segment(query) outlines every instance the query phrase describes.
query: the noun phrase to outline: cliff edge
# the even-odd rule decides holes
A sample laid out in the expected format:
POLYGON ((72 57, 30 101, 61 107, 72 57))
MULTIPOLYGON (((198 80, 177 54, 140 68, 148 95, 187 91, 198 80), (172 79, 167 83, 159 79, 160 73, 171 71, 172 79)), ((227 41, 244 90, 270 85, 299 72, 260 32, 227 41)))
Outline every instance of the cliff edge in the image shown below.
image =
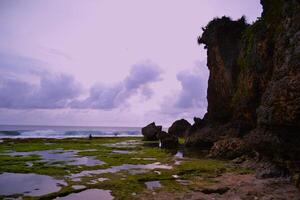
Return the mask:
MULTIPOLYGON (((211 148, 213 155, 222 155, 230 149, 239 149, 239 157, 242 149, 245 153, 254 154, 267 158, 292 171, 299 172, 300 168, 300 61, 300 0, 260 0, 263 7, 262 16, 252 25, 247 24, 244 18, 234 21, 227 17, 217 18, 211 21, 204 29, 202 36, 198 40, 199 44, 203 44, 207 50, 207 64, 210 72, 207 95, 208 103, 208 110, 201 122, 193 124, 186 142, 186 146, 194 146, 198 148, 211 148), (244 147, 229 148, 233 143, 244 147)), ((231 158, 235 157, 234 152, 229 152, 231 158)))

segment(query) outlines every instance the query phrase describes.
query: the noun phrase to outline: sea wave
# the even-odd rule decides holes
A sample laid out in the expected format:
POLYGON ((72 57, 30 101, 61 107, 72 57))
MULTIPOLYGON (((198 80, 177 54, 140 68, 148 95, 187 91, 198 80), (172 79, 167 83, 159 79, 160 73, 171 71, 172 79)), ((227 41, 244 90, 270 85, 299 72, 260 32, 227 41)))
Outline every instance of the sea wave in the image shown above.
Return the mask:
POLYGON ((90 134, 94 137, 124 137, 137 136, 141 136, 141 134, 139 130, 64 130, 66 131, 60 130, 55 130, 50 129, 46 130, 33 130, 11 131, 0 131, 0 138, 58 138, 79 137, 89 137, 90 134))
POLYGON ((0 136, 17 136, 22 134, 18 131, 0 131, 0 136))

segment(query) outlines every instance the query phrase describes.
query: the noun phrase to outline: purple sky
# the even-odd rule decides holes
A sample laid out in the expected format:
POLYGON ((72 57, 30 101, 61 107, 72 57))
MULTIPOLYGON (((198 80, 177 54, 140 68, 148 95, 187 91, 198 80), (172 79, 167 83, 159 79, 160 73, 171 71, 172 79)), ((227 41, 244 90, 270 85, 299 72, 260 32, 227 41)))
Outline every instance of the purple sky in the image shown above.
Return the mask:
POLYGON ((0 22, 1 26, 0 43, 0 124, 59 125, 127 126, 141 126, 153 121, 168 126, 175 120, 181 118, 187 118, 190 122, 193 116, 202 117, 206 111, 206 97, 207 81, 209 72, 206 67, 206 51, 197 44, 197 38, 202 32, 201 27, 205 26, 214 17, 226 15, 236 19, 245 14, 249 23, 255 21, 260 15, 262 10, 259 0, 244 1, 236 0, 128 0, 124 1, 108 0, 46 0, 42 1, 34 0, 0 0, 0 22))

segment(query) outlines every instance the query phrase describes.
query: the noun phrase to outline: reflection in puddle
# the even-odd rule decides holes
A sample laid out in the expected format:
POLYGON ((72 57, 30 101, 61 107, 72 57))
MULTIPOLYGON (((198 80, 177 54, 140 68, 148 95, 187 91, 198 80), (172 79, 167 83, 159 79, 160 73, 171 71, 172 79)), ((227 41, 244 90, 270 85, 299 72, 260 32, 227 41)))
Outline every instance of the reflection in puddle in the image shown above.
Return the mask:
POLYGON ((141 142, 136 140, 127 140, 129 141, 124 141, 115 143, 103 144, 102 145, 109 147, 124 148, 135 148, 136 146, 141 144, 141 142))
POLYGON ((129 170, 129 174, 142 174, 146 172, 146 170, 142 169, 131 169, 133 170, 129 170))
POLYGON ((80 182, 81 180, 81 178, 76 178, 71 181, 75 182, 80 182))
POLYGON ((66 151, 62 150, 46 150, 45 151, 41 151, 21 152, 14 152, 6 153, 6 155, 15 156, 20 156, 37 155, 41 156, 41 157, 44 162, 48 162, 52 163, 57 162, 67 162, 68 165, 83 165, 90 166, 101 165, 106 164, 102 161, 98 160, 93 157, 89 156, 81 157, 75 155, 79 152, 75 150, 70 150, 66 151))
POLYGON ((110 173, 114 173, 123 170, 142 169, 150 169, 148 170, 155 169, 172 169, 172 166, 166 165, 162 165, 161 163, 157 162, 156 163, 148 164, 139 164, 135 165, 131 164, 125 164, 118 166, 114 166, 110 168, 106 169, 93 170, 83 171, 77 174, 75 174, 71 175, 71 178, 76 178, 85 176, 89 176, 97 174, 110 173))
POLYGON ((114 150, 111 152, 119 154, 127 154, 134 153, 129 151, 123 150, 114 150))
POLYGON ((9 173, 4 173, 0 175, 0 193, 1 195, 24 194, 27 196, 39 196, 59 191, 61 187, 58 185, 66 185, 65 181, 57 180, 49 176, 44 175, 32 174, 9 173))
POLYGON ((152 190, 158 188, 162 187, 161 186, 160 182, 158 181, 148 181, 150 182, 145 182, 145 186, 146 184, 147 189, 152 190))
POLYGON ((31 162, 26 162, 26 164, 28 167, 32 167, 33 165, 33 163, 31 162))
POLYGON ((106 178, 98 178, 97 181, 102 182, 110 179, 106 178))
POLYGON ((93 189, 89 189, 78 193, 73 193, 64 197, 58 197, 54 200, 81 200, 85 199, 90 200, 112 200, 113 198, 109 190, 93 189))
POLYGON ((72 188, 76 190, 78 190, 86 188, 84 185, 73 185, 72 188))
POLYGON ((182 161, 178 160, 175 160, 174 165, 180 165, 182 161))
POLYGON ((177 153, 175 155, 176 158, 183 158, 184 156, 183 157, 183 152, 179 151, 177 151, 177 153))
POLYGON ((184 186, 190 185, 190 181, 188 180, 177 179, 176 181, 182 185, 186 185, 184 186))

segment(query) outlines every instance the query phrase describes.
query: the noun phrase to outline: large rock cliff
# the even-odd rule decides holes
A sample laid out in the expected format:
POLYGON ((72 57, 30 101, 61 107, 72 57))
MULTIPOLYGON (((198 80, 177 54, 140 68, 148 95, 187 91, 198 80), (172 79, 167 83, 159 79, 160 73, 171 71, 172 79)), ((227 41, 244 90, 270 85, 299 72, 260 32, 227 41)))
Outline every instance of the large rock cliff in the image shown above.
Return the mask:
POLYGON ((204 44, 207 50, 208 66, 210 73, 207 96, 208 102, 208 110, 200 126, 194 125, 186 144, 202 148, 209 148, 221 140, 224 144, 224 139, 236 138, 241 139, 249 146, 252 151, 261 156, 269 158, 291 169, 296 169, 292 165, 299 165, 300 157, 300 31, 300 0, 260 0, 263 7, 262 16, 253 25, 248 25, 243 17, 239 20, 234 21, 227 17, 218 18, 211 21, 204 29, 202 36, 198 40, 199 44, 204 44))

